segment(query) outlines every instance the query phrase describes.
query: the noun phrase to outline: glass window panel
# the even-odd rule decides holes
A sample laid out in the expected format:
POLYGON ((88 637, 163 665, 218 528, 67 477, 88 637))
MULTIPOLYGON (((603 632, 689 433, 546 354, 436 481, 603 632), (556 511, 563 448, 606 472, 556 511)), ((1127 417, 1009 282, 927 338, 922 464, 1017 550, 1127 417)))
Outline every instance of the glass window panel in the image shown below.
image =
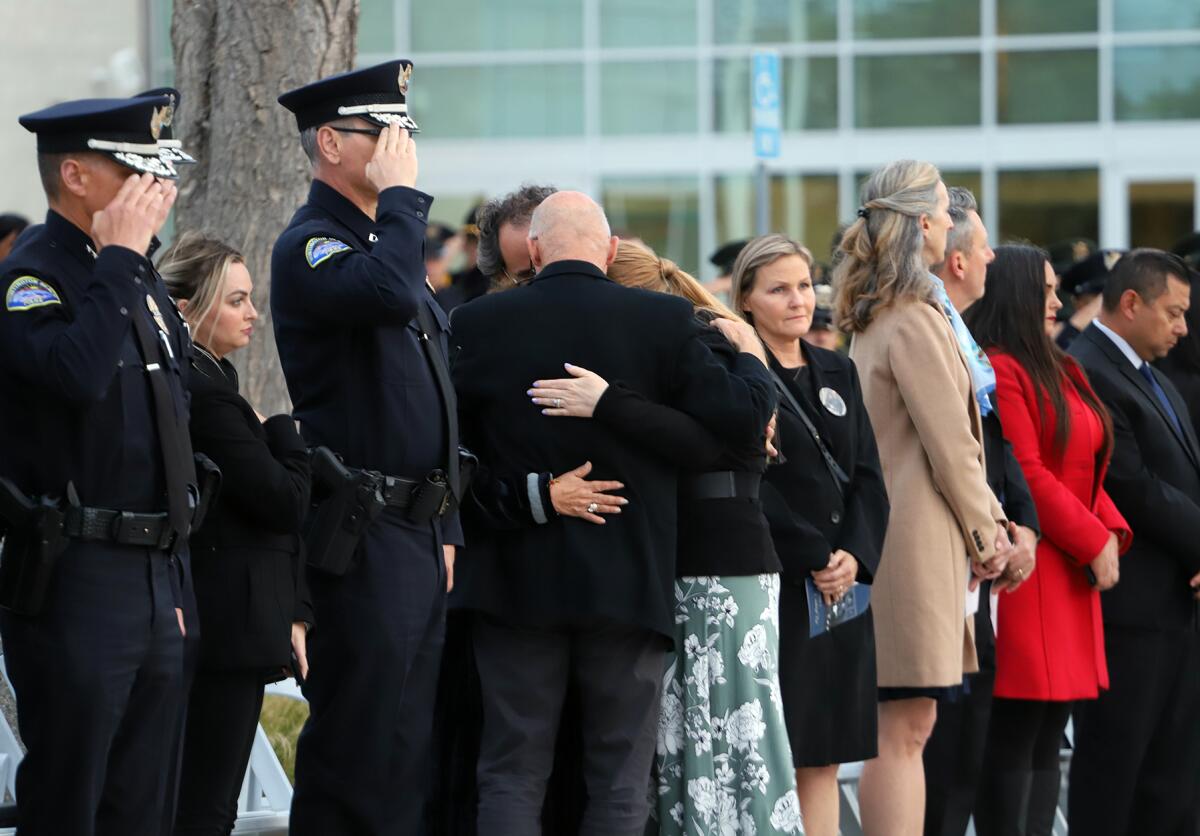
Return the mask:
POLYGON ((612 135, 635 134, 694 133, 698 130, 696 61, 604 63, 601 69, 601 132, 612 135))
POLYGON ((411 39, 413 52, 524 49, 558 49, 582 46, 582 0, 508 0, 501 2, 489 0, 415 0, 411 4, 411 39))
POLYGON ((997 25, 1000 35, 1075 32, 1093 32, 1098 30, 1098 4, 1097 0, 1010 0, 997 0, 997 25))
POLYGON ((669 46, 694 45, 697 41, 697 12, 695 0, 600 0, 601 44, 607 47, 669 46))
POLYGON ((718 43, 783 43, 832 40, 837 38, 837 0, 755 0, 751 3, 744 0, 714 0, 714 40, 718 43))
POLYGON ((1099 115, 1098 88, 1098 53, 1094 50, 1062 50, 1041 52, 1003 52, 998 54, 998 121, 1004 124, 1085 122, 1096 121, 1099 115))
POLYGON ((639 238, 660 256, 671 259, 693 275, 698 275, 699 254, 699 184, 695 178, 605 179, 602 189, 602 203, 615 233, 639 238))
POLYGON ((1115 86, 1115 117, 1121 120, 1200 119, 1200 45, 1117 48, 1115 52, 1114 82, 1115 86))
POLYGON ((1099 240, 1099 172, 1093 169, 1085 170, 1001 171, 998 175, 1000 220, 998 236, 993 228, 993 239, 1001 241, 1025 240, 1044 247, 1068 238, 1078 237, 1099 240))
MULTIPOLYGON (((818 262, 828 263, 832 238, 838 227, 838 179, 835 174, 773 175, 770 180, 771 229, 789 235, 809 248, 818 262)), ((717 239, 720 243, 754 237, 755 209, 754 178, 749 175, 734 175, 716 178, 716 229, 717 239)))
POLYGON ((858 56, 855 65, 856 107, 856 127, 875 128, 975 125, 981 121, 980 88, 980 59, 978 53, 953 53, 940 55, 902 55, 858 56))
POLYGON ((1132 183, 1129 188, 1130 230, 1130 242, 1133 247, 1152 247, 1169 250, 1195 229, 1195 182, 1188 181, 1132 183))
POLYGON ((580 64, 538 64, 534 65, 503 65, 483 67, 432 67, 414 70, 409 98, 412 114, 423 130, 422 136, 432 138, 461 137, 505 137, 578 135, 583 133, 583 72, 580 64))
POLYGON ((358 27, 358 53, 366 54, 391 53, 395 51, 394 37, 395 33, 395 0, 361 0, 358 27))
POLYGON ((899 38, 977 36, 980 32, 980 3, 975 0, 855 0, 855 35, 864 38, 899 38))
MULTIPOLYGON (((837 59, 832 57, 812 58, 784 58, 782 81, 784 130, 791 131, 837 128, 837 59)), ((716 60, 714 67, 714 129, 720 132, 750 132, 750 60, 746 58, 716 60)))
POLYGON ((1118 31, 1159 30, 1175 30, 1193 28, 1200 28, 1200 4, 1193 0, 1114 0, 1114 28, 1118 31))

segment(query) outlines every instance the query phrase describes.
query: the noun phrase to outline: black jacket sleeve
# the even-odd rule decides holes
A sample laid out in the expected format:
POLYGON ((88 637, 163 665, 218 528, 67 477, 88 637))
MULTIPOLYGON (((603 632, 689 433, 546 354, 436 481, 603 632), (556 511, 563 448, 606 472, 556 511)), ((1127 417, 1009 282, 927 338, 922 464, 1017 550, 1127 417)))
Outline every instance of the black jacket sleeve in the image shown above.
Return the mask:
POLYGON ((705 325, 689 316, 687 336, 682 344, 671 373, 671 404, 694 417, 724 443, 738 445, 764 437, 767 424, 777 405, 777 393, 766 366, 754 356, 744 353, 737 354, 730 369, 717 359, 706 344, 705 325))
POLYGON ((377 213, 377 242, 370 252, 357 250, 331 236, 327 237, 314 230, 302 237, 289 237, 280 264, 273 260, 273 272, 286 271, 288 275, 288 309, 308 321, 326 323, 338 327, 359 324, 405 324, 415 316, 418 305, 426 292, 423 246, 427 214, 432 198, 414 189, 394 187, 380 192, 377 213))
POLYGON ((793 573, 819 571, 827 566, 833 549, 823 532, 802 516, 791 509, 785 498, 772 483, 764 480, 759 490, 764 514, 768 522, 776 551, 784 567, 784 575, 790 577, 793 573))
POLYGON ((1003 443, 1004 459, 1004 486, 1003 491, 1005 512, 1010 521, 1032 530, 1040 536, 1040 529, 1035 505, 1030 490, 1019 463, 1016 458, 1010 443, 1006 438, 1003 443))
POLYGON ((723 446, 718 439, 693 417, 674 408, 656 403, 617 382, 609 385, 595 407, 593 418, 610 427, 624 438, 673 463, 692 470, 701 471, 708 469, 722 454, 723 446))
POLYGON ((220 502, 225 507, 233 506, 241 516, 276 534, 298 534, 301 528, 310 502, 310 473, 306 448, 289 415, 277 415, 264 422, 265 442, 251 430, 240 397, 233 393, 193 391, 191 424, 194 447, 209 456, 220 468, 223 475, 220 502))
POLYGON ((836 548, 845 550, 854 556, 859 566, 857 581, 864 583, 871 583, 878 568, 890 512, 890 505, 883 477, 877 444, 868 413, 862 398, 861 385, 855 368, 851 366, 852 393, 852 407, 857 417, 855 436, 856 457, 846 500, 846 515, 840 528, 836 548))
POLYGON ((1138 538, 1151 541, 1176 559, 1191 577, 1200 571, 1200 550, 1195 545, 1200 542, 1200 507, 1184 492, 1156 476, 1146 460, 1128 415, 1131 404, 1101 375, 1092 375, 1091 382, 1108 409, 1112 420, 1114 436, 1113 454, 1105 481, 1105 489, 1138 538))
MULTIPOLYGON (((122 346, 132 324, 130 316, 144 304, 145 284, 139 287, 134 280, 150 281, 151 269, 146 257, 124 247, 111 245, 100 250, 90 280, 74 307, 69 310, 59 288, 55 288, 57 300, 18 309, 0 308, 0 355, 10 359, 8 366, 32 385, 72 403, 83 405, 100 400, 108 390, 117 372, 122 346)), ((10 294, 14 284, 24 278, 37 278, 53 288, 55 283, 43 277, 16 269, 5 274, 2 291, 10 294)))

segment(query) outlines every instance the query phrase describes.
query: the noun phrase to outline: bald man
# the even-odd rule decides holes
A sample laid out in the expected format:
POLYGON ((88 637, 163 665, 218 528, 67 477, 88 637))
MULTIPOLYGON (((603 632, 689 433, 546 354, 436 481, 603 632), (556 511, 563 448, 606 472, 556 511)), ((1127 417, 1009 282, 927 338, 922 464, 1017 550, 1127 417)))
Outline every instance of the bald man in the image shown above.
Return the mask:
POLYGON ((531 217, 527 248, 537 275, 526 286, 474 300, 453 313, 454 373, 464 441, 498 474, 561 473, 592 461, 592 478, 623 482, 630 503, 600 526, 576 517, 561 517, 531 488, 535 524, 470 543, 457 580, 463 605, 474 611, 473 640, 483 694, 484 720, 479 765, 479 836, 536 836, 568 680, 576 683, 583 730, 584 768, 588 800, 580 833, 589 836, 642 836, 649 811, 647 793, 665 659, 672 631, 676 533, 676 472, 673 466, 632 446, 594 420, 555 420, 541 415, 526 393, 535 380, 562 376, 563 362, 575 363, 692 415, 733 445, 761 438, 776 401, 754 332, 744 329, 732 373, 708 352, 690 304, 681 298, 621 287, 604 275, 618 247, 601 208, 584 194, 560 191, 544 200, 531 217))

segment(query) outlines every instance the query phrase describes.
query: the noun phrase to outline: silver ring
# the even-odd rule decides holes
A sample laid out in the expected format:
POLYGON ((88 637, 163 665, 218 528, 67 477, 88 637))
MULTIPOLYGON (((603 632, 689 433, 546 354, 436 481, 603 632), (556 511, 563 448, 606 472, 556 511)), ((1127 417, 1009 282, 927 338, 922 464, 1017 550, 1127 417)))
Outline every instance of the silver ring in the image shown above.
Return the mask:
POLYGON ((587 513, 591 514, 595 514, 599 507, 597 503, 593 502, 588 505, 586 509, 587 513))
POLYGON ((561 399, 557 398, 555 398, 553 402, 553 405, 555 409, 557 409, 561 408, 561 399))

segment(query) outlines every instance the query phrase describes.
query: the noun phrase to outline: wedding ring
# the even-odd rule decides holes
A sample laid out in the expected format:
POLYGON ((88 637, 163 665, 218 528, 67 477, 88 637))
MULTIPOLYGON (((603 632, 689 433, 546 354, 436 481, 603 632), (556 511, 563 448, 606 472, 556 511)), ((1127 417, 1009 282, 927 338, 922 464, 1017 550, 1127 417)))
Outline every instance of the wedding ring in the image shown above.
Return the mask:
POLYGON ((587 513, 591 514, 595 514, 598 509, 598 504, 594 502, 588 505, 586 509, 587 513))
POLYGON ((553 405, 555 409, 557 409, 561 408, 561 399, 557 398, 555 398, 553 402, 553 405))

